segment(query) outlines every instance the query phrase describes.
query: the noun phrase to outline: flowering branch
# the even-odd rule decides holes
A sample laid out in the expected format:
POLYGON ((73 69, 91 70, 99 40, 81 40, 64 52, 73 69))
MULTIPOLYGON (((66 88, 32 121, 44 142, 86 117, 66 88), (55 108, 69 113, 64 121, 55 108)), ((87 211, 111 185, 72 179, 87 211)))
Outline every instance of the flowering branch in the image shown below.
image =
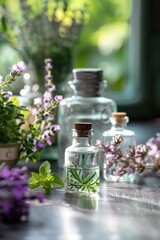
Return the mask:
MULTIPOLYGON (((147 145, 149 144, 143 145, 142 144, 135 146, 129 146, 125 153, 124 154, 121 148, 121 142, 123 141, 123 137, 117 136, 113 138, 113 139, 110 143, 105 145, 99 141, 97 141, 97 144, 101 151, 105 152, 104 166, 108 169, 114 169, 114 175, 117 176, 122 176, 126 174, 131 174, 135 172, 140 173, 144 171, 151 162, 151 160, 153 165, 152 157, 154 157, 148 154, 150 153, 147 145)), ((153 146, 153 144, 150 145, 153 146)))
POLYGON ((10 74, 7 75, 5 79, 0 86, 0 91, 2 90, 10 84, 15 81, 15 77, 20 76, 24 73, 25 69, 24 62, 21 61, 17 63, 18 64, 13 65, 11 69, 10 74))
POLYGON ((58 107, 59 103, 62 99, 62 95, 56 95, 53 100, 53 93, 56 89, 56 87, 52 82, 52 80, 53 76, 51 75, 52 65, 52 59, 45 59, 45 66, 46 74, 45 78, 46 82, 45 84, 46 90, 42 97, 36 98, 34 101, 34 106, 31 111, 32 111, 32 114, 35 118, 33 125, 38 130, 40 134, 36 137, 34 139, 34 144, 33 151, 37 151, 39 149, 43 148, 47 145, 52 145, 53 139, 54 134, 60 130, 60 125, 52 123, 55 121, 56 109, 58 107))

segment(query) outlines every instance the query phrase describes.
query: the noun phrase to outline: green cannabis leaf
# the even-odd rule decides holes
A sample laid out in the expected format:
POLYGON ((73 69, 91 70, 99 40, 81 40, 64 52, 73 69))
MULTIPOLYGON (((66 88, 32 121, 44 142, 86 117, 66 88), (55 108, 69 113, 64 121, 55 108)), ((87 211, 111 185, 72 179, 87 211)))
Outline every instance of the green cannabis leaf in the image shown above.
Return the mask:
POLYGON ((44 190, 47 195, 50 194, 51 190, 53 190, 55 185, 65 186, 59 175, 55 173, 52 172, 51 169, 50 163, 47 161, 46 161, 42 163, 39 169, 39 173, 31 172, 31 176, 28 181, 31 189, 33 189, 39 187, 43 187, 44 190))

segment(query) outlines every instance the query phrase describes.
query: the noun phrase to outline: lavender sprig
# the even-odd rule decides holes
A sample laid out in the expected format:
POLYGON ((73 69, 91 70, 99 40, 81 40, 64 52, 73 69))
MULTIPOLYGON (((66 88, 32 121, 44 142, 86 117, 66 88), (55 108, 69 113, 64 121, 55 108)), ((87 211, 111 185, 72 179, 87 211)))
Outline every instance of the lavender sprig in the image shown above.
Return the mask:
POLYGON ((23 61, 18 62, 17 64, 13 65, 10 72, 5 78, 4 82, 2 82, 2 84, 0 86, 0 91, 2 90, 10 84, 15 81, 15 77, 20 76, 24 73, 25 69, 25 66, 23 61))
POLYGON ((46 70, 45 81, 46 81, 45 86, 46 90, 41 98, 37 98, 34 100, 34 104, 35 108, 32 109, 32 114, 35 114, 35 119, 33 123, 37 128, 37 129, 40 133, 34 140, 34 144, 33 151, 37 151, 39 149, 43 148, 48 145, 52 145, 53 141, 54 134, 60 130, 60 125, 56 124, 55 123, 55 116, 57 107, 62 99, 62 95, 57 95, 53 97, 53 93, 56 89, 56 87, 53 83, 53 77, 51 72, 52 68, 52 59, 48 58, 49 59, 45 59, 45 72, 46 70))
POLYGON ((28 182, 27 171, 27 167, 23 166, 22 168, 13 168, 11 169, 7 166, 3 166, 0 170, 0 223, 9 223, 9 224, 13 223, 26 221, 28 219, 30 206, 28 202, 28 200, 32 200, 37 199, 41 202, 43 202, 44 198, 43 194, 36 195, 29 192, 28 182))
POLYGON ((114 175, 118 176, 122 176, 126 174, 131 174, 135 172, 136 172, 140 173, 144 171, 146 167, 148 162, 148 157, 147 159, 148 154, 148 150, 146 146, 146 145, 129 146, 125 153, 124 154, 121 148, 121 142, 123 141, 123 137, 117 136, 113 138, 113 139, 109 144, 105 145, 99 141, 97 143, 98 147, 105 153, 105 158, 104 163, 107 169, 111 168, 114 169, 114 175))

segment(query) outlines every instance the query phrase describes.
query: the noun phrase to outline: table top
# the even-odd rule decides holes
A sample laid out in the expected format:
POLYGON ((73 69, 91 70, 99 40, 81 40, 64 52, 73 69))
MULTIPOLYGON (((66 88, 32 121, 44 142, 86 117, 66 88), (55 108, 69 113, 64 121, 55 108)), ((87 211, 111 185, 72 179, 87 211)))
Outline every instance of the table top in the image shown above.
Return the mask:
MULTIPOLYGON (((127 183, 108 183, 103 180, 101 180, 100 190, 98 195, 93 197, 78 196, 71 194, 65 194, 63 187, 54 189, 51 195, 41 204, 36 201, 31 203, 29 221, 25 223, 9 226, 0 226, 0 240, 71 240, 127 240, 125 239, 142 240, 160 239, 160 192, 158 186, 142 185, 127 183)), ((57 172, 63 175, 63 171, 57 172)), ((43 191, 38 189, 37 191, 43 191)))

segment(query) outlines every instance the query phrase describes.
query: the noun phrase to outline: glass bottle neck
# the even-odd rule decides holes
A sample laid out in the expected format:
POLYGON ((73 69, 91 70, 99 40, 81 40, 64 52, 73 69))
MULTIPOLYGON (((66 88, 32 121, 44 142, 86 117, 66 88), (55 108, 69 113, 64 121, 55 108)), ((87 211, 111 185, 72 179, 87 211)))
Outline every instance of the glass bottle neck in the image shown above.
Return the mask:
POLYGON ((119 129, 117 130, 122 130, 127 128, 127 123, 125 122, 121 123, 115 123, 113 124, 112 122, 112 126, 111 129, 114 130, 119 129))
POLYGON ((91 82, 85 82, 85 84, 84 84, 80 81, 76 80, 78 81, 69 81, 69 84, 74 93, 75 96, 84 97, 100 97, 102 94, 107 85, 106 82, 107 81, 103 81, 96 84, 94 84, 91 82))
POLYGON ((91 130, 88 136, 78 136, 77 132, 74 130, 73 129, 73 133, 72 137, 73 135, 72 145, 81 146, 91 146, 92 144, 92 132, 91 130))
POLYGON ((111 129, 114 130, 122 130, 127 128, 127 124, 129 121, 129 119, 126 115, 125 117, 120 119, 116 119, 113 117, 110 118, 111 123, 112 125, 111 129))

